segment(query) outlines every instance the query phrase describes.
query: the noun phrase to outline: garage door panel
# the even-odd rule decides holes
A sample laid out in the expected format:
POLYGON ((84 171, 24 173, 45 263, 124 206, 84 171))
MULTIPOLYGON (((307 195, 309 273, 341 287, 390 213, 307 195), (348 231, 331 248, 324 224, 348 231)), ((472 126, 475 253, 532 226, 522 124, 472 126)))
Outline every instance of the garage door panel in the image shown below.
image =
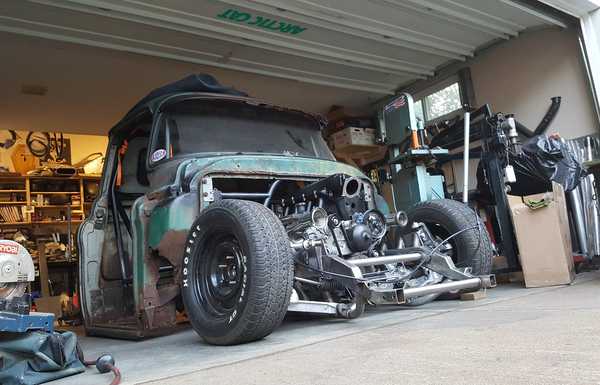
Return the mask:
POLYGON ((68 21, 59 26, 56 17, 57 9, 31 8, 36 12, 30 13, 18 8, 11 10, 9 6, 2 6, 3 16, 0 16, 0 23, 7 31, 30 31, 32 35, 50 36, 72 42, 81 41, 94 41, 100 46, 127 49, 133 52, 143 53, 154 52, 170 58, 183 58, 203 64, 209 62, 228 68, 245 68, 261 73, 271 72, 275 75, 282 75, 287 77, 314 78, 331 83, 340 82, 352 87, 385 93, 392 92, 396 85, 409 81, 412 77, 399 75, 383 70, 376 71, 371 67, 363 67, 344 66, 336 62, 324 62, 315 55, 315 59, 301 58, 284 53, 272 51, 268 52, 254 48, 226 42, 215 43, 212 39, 167 30, 162 33, 155 27, 139 26, 120 20, 111 23, 111 34, 101 32, 105 24, 111 20, 89 14, 77 15, 68 10, 60 14, 68 16, 68 21))
POLYGON ((489 16, 493 16, 496 20, 501 20, 512 25, 515 29, 520 30, 530 27, 542 24, 553 24, 565 27, 565 24, 549 15, 546 15, 539 11, 515 1, 507 0, 484 1, 478 0, 460 0, 460 4, 466 9, 471 11, 475 10, 476 14, 485 14, 489 16))
POLYGON ((561 25, 560 21, 510 0, 199 0, 6 0, 0 3, 0 31, 8 32, 146 55, 281 78, 378 94, 387 94, 405 84, 434 75, 435 70, 453 60, 464 60, 478 48, 498 39, 509 39, 525 29, 542 25, 561 25))
POLYGON ((373 28, 363 28, 365 24, 330 16, 326 9, 324 13, 321 7, 299 6, 300 2, 296 1, 260 0, 249 1, 243 0, 220 0, 221 3, 229 5, 224 11, 231 10, 248 14, 258 17, 265 17, 271 20, 286 20, 287 24, 298 25, 305 29, 296 37, 305 38, 312 34, 311 39, 335 45, 352 46, 352 50, 366 50, 355 46, 357 44, 364 44, 364 40, 369 44, 374 44, 373 48, 366 45, 367 50, 380 46, 384 46, 383 50, 378 51, 380 55, 397 57, 398 59, 421 64, 428 63, 431 67, 439 64, 440 58, 462 59, 461 55, 447 49, 433 48, 414 43, 403 34, 395 34, 389 29, 373 28), (400 47, 400 50, 389 50, 390 46, 400 47))
MULTIPOLYGON (((333 22, 342 24, 347 23, 353 23, 359 28, 367 30, 378 30, 389 35, 399 38, 403 38, 420 44, 447 51, 458 52, 464 55, 469 55, 471 51, 487 39, 493 38, 496 36, 483 34, 474 34, 474 29, 444 20, 437 20, 432 23, 430 15, 426 15, 403 5, 402 1, 366 0, 300 0, 301 3, 315 12, 325 13, 333 22)), ((296 1, 287 0, 288 4, 296 1)))
POLYGON ((0 25, 15 25, 20 21, 21 25, 33 28, 40 31, 49 30, 56 32, 60 31, 66 34, 71 34, 75 37, 82 37, 96 39, 102 41, 111 39, 115 40, 137 42, 144 42, 148 45, 155 44, 157 48, 163 45, 185 49, 193 51, 210 53, 217 57, 221 57, 230 52, 232 44, 227 42, 170 30, 165 30, 164 28, 132 23, 128 21, 79 12, 73 10, 50 7, 38 4, 33 4, 26 8, 21 7, 16 1, 7 1, 0 4, 0 25))
MULTIPOLYGON (((297 34, 277 32, 272 31, 268 28, 254 26, 246 22, 240 22, 219 16, 227 13, 231 8, 219 2, 209 2, 205 1, 182 3, 180 8, 160 7, 161 2, 146 2, 133 8, 129 2, 102 1, 93 3, 111 10, 111 12, 122 16, 126 15, 136 21, 170 24, 188 30, 196 30, 197 33, 214 32, 226 37, 243 39, 250 42, 257 42, 281 49, 289 48, 340 60, 360 63, 419 74, 430 75, 432 70, 446 59, 432 54, 423 54, 407 48, 393 49, 387 44, 354 36, 350 38, 345 34, 340 32, 309 27, 297 34)), ((287 26, 291 25, 306 28, 297 24, 283 21, 275 15, 262 15, 263 19, 283 23, 287 26)), ((245 15, 251 15, 249 9, 234 10, 237 20, 244 20, 245 15)), ((72 1, 67 3, 74 3, 94 8, 88 5, 89 1, 72 1)), ((54 4, 63 4, 66 2, 48 2, 54 4)), ((250 21, 255 21, 256 13, 250 21)))
MULTIPOLYGON (((349 66, 341 66, 336 63, 325 63, 319 60, 303 59, 299 62, 298 58, 289 55, 273 52, 268 53, 268 58, 264 57, 264 52, 262 59, 270 65, 297 69, 315 73, 329 74, 334 77, 338 76, 342 78, 354 79, 366 82, 386 84, 384 85, 393 88, 394 82, 402 82, 413 78, 409 75, 399 75, 384 71, 376 71, 372 69, 357 68, 349 66)), ((251 61, 257 61, 257 52, 251 48, 241 46, 233 49, 232 59, 235 60, 239 59, 251 61)))
POLYGON ((160 52, 155 51, 159 43, 146 42, 114 36, 104 36, 100 39, 85 32, 71 31, 67 36, 61 27, 45 27, 41 30, 35 25, 10 20, 3 23, 0 30, 32 36, 39 36, 72 43, 85 42, 96 47, 107 48, 143 54, 153 55, 176 60, 182 60, 198 64, 212 65, 218 67, 289 79, 300 79, 309 83, 339 86, 343 82, 343 88, 347 88, 376 93, 383 95, 393 93, 396 82, 405 82, 410 81, 410 77, 388 77, 391 81, 386 81, 386 76, 380 76, 380 82, 369 80, 369 76, 358 73, 350 74, 346 77, 333 69, 328 74, 323 67, 315 65, 318 71, 311 71, 305 67, 295 68, 277 64, 270 64, 241 57, 228 58, 224 60, 221 56, 197 50, 192 51, 160 44, 160 52))

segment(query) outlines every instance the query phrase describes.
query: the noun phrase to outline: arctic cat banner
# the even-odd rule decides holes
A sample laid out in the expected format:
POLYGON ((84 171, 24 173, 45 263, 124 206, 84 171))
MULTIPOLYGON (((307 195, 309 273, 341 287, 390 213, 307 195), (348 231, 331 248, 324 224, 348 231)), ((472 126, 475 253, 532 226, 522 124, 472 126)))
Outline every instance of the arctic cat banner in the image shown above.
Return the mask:
POLYGON ((283 21, 258 15, 253 15, 250 13, 232 9, 227 9, 222 13, 217 15, 217 18, 244 24, 271 31, 288 34, 297 35, 306 30, 306 28, 283 21))

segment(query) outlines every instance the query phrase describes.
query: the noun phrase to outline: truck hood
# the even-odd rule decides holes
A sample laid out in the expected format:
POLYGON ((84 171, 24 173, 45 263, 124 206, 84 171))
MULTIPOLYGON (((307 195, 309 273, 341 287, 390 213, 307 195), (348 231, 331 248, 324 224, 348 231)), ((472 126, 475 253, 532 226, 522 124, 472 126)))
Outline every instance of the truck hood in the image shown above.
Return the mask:
POLYGON ((270 175, 276 177, 285 177, 289 176, 306 177, 323 177, 337 173, 343 173, 351 176, 364 177, 364 174, 356 168, 346 164, 329 160, 318 159, 280 155, 225 155, 205 158, 196 158, 188 160, 180 165, 185 167, 184 175, 188 178, 199 173, 204 175, 208 174, 219 173, 242 175, 270 175))

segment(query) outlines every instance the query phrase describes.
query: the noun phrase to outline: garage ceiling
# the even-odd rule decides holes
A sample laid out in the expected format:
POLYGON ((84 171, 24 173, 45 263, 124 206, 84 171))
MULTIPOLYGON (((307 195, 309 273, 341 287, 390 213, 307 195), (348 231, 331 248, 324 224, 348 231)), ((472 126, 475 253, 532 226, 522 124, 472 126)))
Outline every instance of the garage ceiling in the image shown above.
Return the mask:
POLYGON ((0 4, 0 31, 123 51, 263 75, 384 95, 412 81, 432 76, 437 68, 453 60, 466 60, 479 48, 499 39, 508 39, 529 28, 547 25, 565 26, 561 21, 520 2, 508 0, 286 0, 143 0, 3 0, 0 4))

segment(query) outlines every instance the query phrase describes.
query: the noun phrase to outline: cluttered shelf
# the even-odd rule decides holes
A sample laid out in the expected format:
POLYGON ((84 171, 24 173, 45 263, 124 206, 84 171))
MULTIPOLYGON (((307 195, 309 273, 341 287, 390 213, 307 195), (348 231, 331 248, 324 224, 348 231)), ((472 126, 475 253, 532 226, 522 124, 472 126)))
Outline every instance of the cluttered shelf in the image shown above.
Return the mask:
POLYGON ((81 205, 69 204, 60 204, 52 205, 48 204, 50 205, 35 205, 35 207, 40 208, 61 208, 74 207, 78 207, 81 205))
POLYGON ((62 176, 40 175, 14 175, 10 174, 0 175, 0 182, 7 181, 23 181, 27 179, 33 179, 40 180, 38 179, 47 180, 78 180, 82 178, 89 179, 101 179, 101 175, 95 174, 79 174, 71 176, 62 176))
POLYGON ((70 267, 78 264, 78 260, 69 260, 71 261, 65 260, 56 260, 54 261, 47 261, 47 265, 49 266, 58 267, 70 267))
POLYGON ((49 194, 47 195, 54 194, 80 194, 80 192, 78 191, 31 191, 31 194, 49 194))
MULTIPOLYGON (((42 224, 40 225, 47 224, 67 224, 70 222, 66 220, 53 221, 51 220, 49 221, 33 221, 29 223, 36 224, 42 224)), ((77 219, 69 221, 74 224, 79 224, 84 221, 83 220, 77 219)))
MULTIPOLYGON (((65 225, 70 222, 66 220, 49 220, 48 221, 44 221, 10 222, 0 222, 0 226, 18 226, 39 225, 65 225)), ((80 218, 75 220, 71 220, 71 224, 79 224, 83 222, 80 218)))
POLYGON ((98 175, 91 175, 82 174, 70 176, 43 176, 29 175, 25 176, 11 175, 0 175, 0 227, 5 228, 12 226, 22 227, 37 225, 49 225, 78 224, 82 222, 90 208, 88 203, 95 199, 100 178, 98 175))
MULTIPOLYGON (((71 176, 36 176, 32 175, 23 177, 20 178, 26 178, 38 180, 78 180, 82 178, 87 179, 91 179, 100 180, 101 176, 102 175, 90 174, 77 174, 79 175, 71 176)), ((0 177, 1 181, 2 177, 0 177)))
MULTIPOLYGON (((16 143, 10 151, 10 159, 4 158, 0 173, 0 239, 16 242, 26 248, 34 264, 35 278, 29 285, 29 289, 38 311, 54 313, 59 317, 65 317, 64 298, 75 298, 78 289, 77 266, 79 255, 76 232, 89 213, 92 206, 86 203, 96 200, 98 192, 103 160, 102 153, 94 153, 76 163, 72 163, 70 139, 51 139, 48 133, 28 133, 34 139, 28 138, 27 143, 16 143)), ((78 152, 85 151, 91 146, 78 146, 78 152)), ((19 142, 25 141, 25 138, 20 138, 19 142)))

